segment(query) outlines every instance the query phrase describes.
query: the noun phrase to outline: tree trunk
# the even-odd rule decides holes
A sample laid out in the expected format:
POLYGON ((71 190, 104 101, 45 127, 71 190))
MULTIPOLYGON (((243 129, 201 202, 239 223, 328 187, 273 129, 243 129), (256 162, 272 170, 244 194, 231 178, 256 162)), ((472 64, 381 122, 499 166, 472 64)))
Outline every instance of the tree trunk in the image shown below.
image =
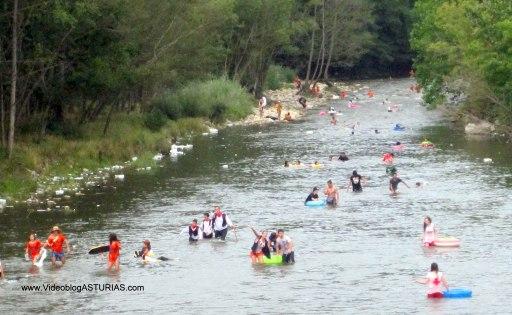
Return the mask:
POLYGON ((331 64, 333 52, 335 41, 337 35, 338 19, 338 8, 339 7, 335 6, 335 13, 331 30, 329 48, 327 60, 324 71, 323 78, 326 81, 328 81, 329 75, 330 64, 331 64))
POLYGON ((312 77, 313 81, 317 82, 320 75, 321 75, 324 61, 325 53, 325 0, 324 0, 322 4, 322 36, 320 49, 314 73, 312 77))
MULTIPOLYGON (((303 88, 307 89, 309 86, 309 82, 311 71, 312 62, 313 58, 314 51, 315 35, 315 31, 314 29, 312 34, 311 41, 311 45, 310 50, 308 63, 306 76, 303 88)), ((314 16, 316 20, 316 12, 317 8, 315 5, 314 10, 314 16)))
POLYGON ((105 137, 107 133, 108 129, 111 119, 112 114, 114 109, 114 105, 111 105, 106 120, 103 131, 103 137, 105 137))
POLYGON ((6 147, 6 142, 5 123, 5 112, 4 95, 4 91, 3 86, 0 82, 0 114, 1 134, 1 141, 2 147, 6 147))
POLYGON ((12 153, 14 145, 15 120, 16 116, 16 94, 17 72, 17 54, 18 40, 17 36, 18 20, 18 0, 14 0, 13 15, 12 36, 12 62, 11 85, 10 112, 9 138, 9 148, 8 146, 9 154, 9 158, 12 158, 12 153))

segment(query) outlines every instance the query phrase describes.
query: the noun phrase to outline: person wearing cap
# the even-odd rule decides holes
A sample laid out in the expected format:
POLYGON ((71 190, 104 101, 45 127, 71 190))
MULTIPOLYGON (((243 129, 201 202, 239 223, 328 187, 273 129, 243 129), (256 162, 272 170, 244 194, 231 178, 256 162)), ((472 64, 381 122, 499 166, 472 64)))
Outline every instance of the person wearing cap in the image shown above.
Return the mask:
POLYGON ((66 238, 61 231, 58 226, 54 226, 51 231, 51 233, 48 238, 45 246, 50 248, 52 251, 51 256, 52 265, 55 266, 57 260, 61 261, 62 265, 64 265, 66 260, 65 255, 63 249, 64 245, 66 248, 66 252, 69 252, 69 244, 66 238))
POLYGON ((215 205, 214 212, 212 219, 212 225, 214 230, 214 234, 215 238, 220 238, 221 240, 225 240, 228 231, 228 227, 235 228, 237 227, 233 224, 231 220, 226 214, 222 212, 220 207, 215 205))
POLYGON ((0 279, 3 279, 5 276, 5 272, 3 268, 2 262, 0 260, 0 279))
POLYGON ((319 200, 319 196, 318 195, 319 189, 318 187, 314 187, 312 191, 308 196, 305 201, 306 204, 309 201, 315 201, 319 200))

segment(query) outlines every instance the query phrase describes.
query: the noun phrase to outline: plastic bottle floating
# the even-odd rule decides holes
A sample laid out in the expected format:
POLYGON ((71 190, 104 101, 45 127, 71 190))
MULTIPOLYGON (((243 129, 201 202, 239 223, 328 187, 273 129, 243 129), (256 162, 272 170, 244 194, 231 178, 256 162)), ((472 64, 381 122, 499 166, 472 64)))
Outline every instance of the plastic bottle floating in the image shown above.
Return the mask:
POLYGON ((406 128, 400 124, 395 124, 395 126, 393 128, 394 131, 404 131, 406 128))
POLYGON ((426 148, 433 148, 434 146, 434 144, 428 140, 426 139, 422 142, 420 143, 421 147, 426 148))
POLYGON ((443 298, 455 299, 464 298, 468 298, 472 297, 472 291, 468 289, 460 288, 455 288, 445 291, 443 291, 443 298))

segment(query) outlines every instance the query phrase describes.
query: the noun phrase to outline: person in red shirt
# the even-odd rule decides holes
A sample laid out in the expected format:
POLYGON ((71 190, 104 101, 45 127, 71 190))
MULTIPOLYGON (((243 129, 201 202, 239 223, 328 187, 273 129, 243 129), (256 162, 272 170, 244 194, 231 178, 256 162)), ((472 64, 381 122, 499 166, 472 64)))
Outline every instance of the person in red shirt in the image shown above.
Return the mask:
POLYGON ((119 271, 119 265, 120 259, 119 261, 120 254, 121 244, 117 237, 116 233, 111 233, 109 236, 109 245, 108 266, 108 270, 110 271, 113 266, 116 271, 119 271))
POLYGON ((51 257, 52 265, 55 266, 57 260, 61 261, 62 265, 64 265, 66 260, 63 249, 64 246, 66 246, 66 252, 69 252, 69 246, 68 242, 66 238, 62 233, 58 226, 54 226, 51 231, 51 233, 45 245, 47 247, 48 247, 52 250, 51 257))
POLYGON ((41 257, 43 246, 42 242, 38 239, 35 233, 31 233, 29 236, 29 240, 26 245, 26 254, 33 264, 41 257))

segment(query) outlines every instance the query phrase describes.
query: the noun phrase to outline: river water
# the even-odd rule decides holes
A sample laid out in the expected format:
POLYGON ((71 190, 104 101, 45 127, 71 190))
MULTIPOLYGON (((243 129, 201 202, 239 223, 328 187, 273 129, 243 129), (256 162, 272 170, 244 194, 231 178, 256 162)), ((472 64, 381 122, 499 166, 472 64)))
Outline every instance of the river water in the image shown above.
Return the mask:
POLYGON ((450 129, 440 116, 423 108, 417 95, 409 92, 410 80, 363 81, 375 91, 376 96, 370 100, 361 93, 360 109, 349 109, 340 101, 333 102, 343 113, 337 126, 330 126, 327 116, 318 116, 318 110, 311 110, 306 120, 296 123, 249 127, 234 127, 219 131, 219 135, 193 138, 194 149, 176 161, 164 160, 158 170, 150 174, 127 174, 124 183, 114 183, 116 188, 93 190, 69 202, 75 213, 28 213, 23 209, 6 209, 0 216, 0 258, 8 270, 6 280, 0 282, 0 313, 35 312, 123 313, 148 312, 189 314, 218 312, 252 314, 358 313, 373 314, 392 313, 475 314, 508 313, 512 296, 511 255, 512 180, 510 147, 497 141, 468 140, 459 131, 450 129), (48 263, 39 271, 29 271, 29 264, 23 260, 23 246, 27 233, 32 229, 44 238, 55 223, 63 229, 74 248, 64 268, 52 269, 48 263), (263 229, 284 228, 295 243, 297 264, 290 266, 252 266, 248 256, 253 237, 247 226, 263 229), (231 231, 226 242, 205 241, 192 246, 180 231, 194 218, 199 218, 218 203, 239 227, 237 238, 231 231), (343 187, 353 169, 370 178, 362 194, 341 192, 341 206, 334 209, 312 209, 303 206, 303 200, 313 186, 323 187, 328 179, 343 187), (413 278, 425 275, 434 260, 440 265, 452 287, 471 288, 474 295, 472 299, 431 301, 425 298, 426 288, 414 282, 413 278), (60 285, 105 284, 144 285, 144 292, 23 292, 20 286, 28 284, 42 285, 53 283, 60 285), (463 246, 450 250, 426 250, 421 247, 422 218, 429 214, 442 233, 460 238, 463 246), (407 147, 396 160, 400 176, 412 187, 400 186, 400 196, 392 199, 387 192, 388 178, 379 158, 397 140, 407 147), (105 243, 110 232, 116 232, 123 243, 121 273, 106 273, 105 257, 87 255, 88 247, 105 243), (142 239, 150 239, 155 253, 172 258, 168 263, 145 266, 132 257, 132 252, 140 248, 142 239), (294 170, 281 167, 285 159, 311 163, 318 159, 325 168, 294 170), (382 102, 385 97, 401 106, 401 111, 389 114, 382 102), (350 158, 348 162, 328 161, 327 156, 344 150, 350 158), (437 145, 435 149, 422 149, 417 145, 425 136, 437 145), (408 127, 402 132, 391 131, 396 122, 408 127), (360 122, 353 136, 346 125, 360 122), (484 157, 493 158, 494 164, 482 163, 484 157), (413 188, 417 181, 424 183, 423 188, 413 188))

